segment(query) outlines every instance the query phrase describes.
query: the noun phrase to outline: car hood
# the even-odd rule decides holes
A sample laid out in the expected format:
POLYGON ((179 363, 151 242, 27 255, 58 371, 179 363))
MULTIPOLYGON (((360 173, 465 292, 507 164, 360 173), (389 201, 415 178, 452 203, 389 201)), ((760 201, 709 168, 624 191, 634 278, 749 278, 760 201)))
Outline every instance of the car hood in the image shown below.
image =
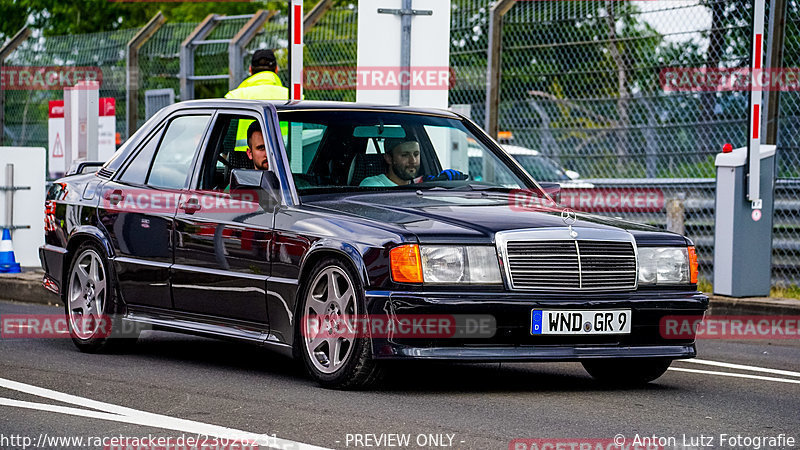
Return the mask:
MULTIPOLYGON (((500 231, 545 228, 568 228, 562 216, 562 208, 525 208, 515 205, 513 193, 428 191, 405 191, 317 196, 303 200, 304 205, 336 212, 354 218, 364 219, 379 223, 384 227, 396 228, 399 233, 413 233, 420 242, 481 242, 494 241, 494 234, 500 231)), ((578 212, 574 228, 587 228, 626 231, 634 235, 638 242, 647 241, 662 244, 671 241, 673 245, 685 245, 686 241, 682 236, 660 231, 656 228, 621 220, 578 212)))

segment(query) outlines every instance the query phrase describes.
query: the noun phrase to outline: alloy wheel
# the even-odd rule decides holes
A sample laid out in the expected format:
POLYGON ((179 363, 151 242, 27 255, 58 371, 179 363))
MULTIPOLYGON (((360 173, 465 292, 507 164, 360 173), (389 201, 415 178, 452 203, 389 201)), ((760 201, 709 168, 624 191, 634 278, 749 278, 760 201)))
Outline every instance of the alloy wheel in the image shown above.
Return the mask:
POLYGON ((358 314, 357 298, 352 282, 346 272, 335 266, 329 266, 319 272, 313 280, 305 301, 304 316, 306 323, 303 338, 305 350, 315 368, 322 373, 330 374, 335 372, 346 363, 355 346, 356 332, 352 319, 358 314))
POLYGON ((104 322, 103 315, 107 297, 107 284, 105 268, 103 261, 98 253, 91 249, 87 249, 78 255, 69 277, 69 288, 67 293, 68 313, 71 328, 78 339, 87 340, 93 337, 104 322))

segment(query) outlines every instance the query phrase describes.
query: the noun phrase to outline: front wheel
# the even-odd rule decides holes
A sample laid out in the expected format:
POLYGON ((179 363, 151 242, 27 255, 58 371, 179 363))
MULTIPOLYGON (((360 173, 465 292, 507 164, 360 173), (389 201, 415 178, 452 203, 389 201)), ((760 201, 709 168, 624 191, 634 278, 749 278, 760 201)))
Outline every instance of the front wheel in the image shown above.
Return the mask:
POLYGON ((365 313, 364 291, 359 279, 345 263, 335 258, 329 258, 315 264, 307 278, 310 282, 304 286, 300 299, 300 315, 297 320, 296 341, 303 361, 308 373, 323 386, 328 388, 347 389, 362 387, 378 379, 380 371, 378 366, 372 358, 370 339, 362 334, 353 325, 353 319, 365 313))
POLYGON ((672 360, 659 358, 632 358, 630 359, 610 359, 588 360, 582 362, 584 369, 595 379, 601 383, 618 386, 634 386, 646 384, 662 376, 667 370, 671 364, 672 360))

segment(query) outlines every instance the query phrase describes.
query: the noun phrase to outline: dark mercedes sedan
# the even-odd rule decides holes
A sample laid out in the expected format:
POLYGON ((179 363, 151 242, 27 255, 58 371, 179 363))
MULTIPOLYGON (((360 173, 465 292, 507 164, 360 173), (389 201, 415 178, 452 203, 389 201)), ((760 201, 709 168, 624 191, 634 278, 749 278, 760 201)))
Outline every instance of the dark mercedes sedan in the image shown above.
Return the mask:
POLYGON ((557 207, 558 185, 540 184, 472 122, 450 111, 340 103, 207 100, 183 102, 163 109, 132 136, 96 173, 68 175, 54 183, 46 199, 46 243, 40 250, 45 286, 63 300, 73 341, 81 351, 100 351, 116 344, 134 341, 141 329, 159 329, 259 343, 302 361, 312 376, 325 387, 354 388, 378 379, 386 360, 515 361, 578 361, 598 380, 627 384, 648 382, 662 375, 674 359, 695 357, 694 333, 665 334, 664 323, 671 317, 702 318, 709 300, 697 290, 697 263, 692 242, 685 237, 628 222, 589 215, 557 207), (469 162, 480 151, 481 168, 469 162))

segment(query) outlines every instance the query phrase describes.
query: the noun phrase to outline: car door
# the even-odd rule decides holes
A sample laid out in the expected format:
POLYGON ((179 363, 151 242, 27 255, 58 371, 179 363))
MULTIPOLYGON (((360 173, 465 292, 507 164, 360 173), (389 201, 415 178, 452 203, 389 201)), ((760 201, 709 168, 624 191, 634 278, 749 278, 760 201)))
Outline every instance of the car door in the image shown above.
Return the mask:
POLYGON ((272 239, 273 211, 264 209, 258 202, 258 192, 226 192, 230 178, 232 168, 253 168, 253 164, 245 152, 235 151, 236 133, 239 121, 258 121, 264 131, 264 121, 255 113, 220 111, 216 118, 201 159, 197 163, 192 187, 182 194, 175 220, 175 263, 172 269, 172 287, 175 309, 182 312, 212 316, 263 330, 269 325, 267 309, 267 281, 270 274, 270 262, 269 251, 272 239))
POLYGON ((98 212, 100 220, 111 239, 115 254, 113 259, 121 294, 127 304, 169 309, 173 307, 169 282, 169 269, 173 262, 173 243, 174 219, 181 190, 186 186, 192 163, 210 122, 211 113, 202 113, 173 115, 146 137, 111 180, 104 185, 98 212))

